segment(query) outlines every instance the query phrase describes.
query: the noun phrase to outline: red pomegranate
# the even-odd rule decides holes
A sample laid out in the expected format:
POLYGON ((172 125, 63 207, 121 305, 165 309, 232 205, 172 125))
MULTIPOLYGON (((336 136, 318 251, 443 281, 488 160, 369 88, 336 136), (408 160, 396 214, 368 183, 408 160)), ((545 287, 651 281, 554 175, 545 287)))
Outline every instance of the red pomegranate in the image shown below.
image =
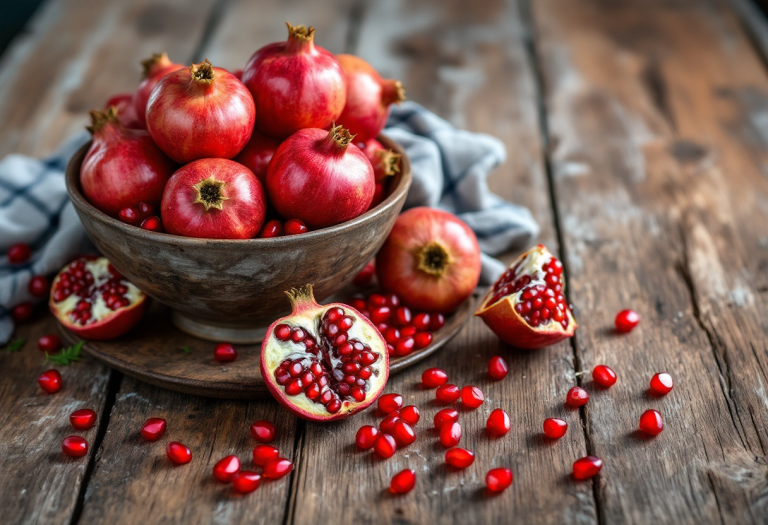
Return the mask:
POLYGON ((374 402, 385 387, 389 373, 389 360, 386 343, 374 325, 356 310, 347 305, 338 303, 321 306, 314 301, 311 284, 288 292, 293 311, 289 316, 279 319, 268 328, 261 350, 261 373, 272 395, 291 412, 306 419, 320 421, 341 419, 364 409, 374 402))
POLYGON ((160 202, 166 182, 176 168, 174 164, 154 143, 146 131, 127 129, 118 119, 116 109, 112 107, 104 112, 90 111, 92 125, 88 128, 93 136, 93 141, 81 167, 80 181, 84 195, 95 207, 113 217, 117 217, 122 208, 138 205, 142 201, 151 203, 160 202))
POLYGON ((243 149, 233 160, 245 166, 252 171, 262 184, 266 184, 266 179, 267 169, 271 159, 280 144, 278 141, 261 133, 258 130, 254 130, 249 141, 243 149))
POLYGON ((125 334, 141 320, 146 304, 146 295, 115 270, 106 258, 86 258, 75 260, 62 269, 53 281, 49 305, 52 312, 63 326, 82 338, 92 340, 109 340, 125 334))
POLYGON ((257 50, 247 63, 241 79, 253 95, 257 110, 256 125, 263 133, 282 140, 303 128, 328 129, 341 115, 346 99, 346 79, 340 63, 333 54, 314 44, 314 29, 303 26, 292 26, 287 22, 289 34, 287 42, 272 43, 257 50))
POLYGON ((550 345, 574 334, 577 324, 565 299, 565 280, 562 263, 557 259, 541 244, 522 255, 511 264, 509 268, 495 283, 475 313, 506 343, 519 348, 535 349, 550 345))
POLYGON ((374 169, 375 178, 377 183, 387 180, 388 177, 392 176, 400 171, 400 161, 401 155, 392 150, 386 149, 377 139, 372 139, 362 144, 361 148, 370 161, 374 169))
POLYGON ((115 107, 120 121, 127 129, 146 129, 143 123, 138 117, 134 109, 133 100, 134 95, 129 93, 123 93, 112 96, 107 102, 104 107, 105 111, 111 107, 115 107))
POLYGON ((391 104, 405 101, 405 91, 399 81, 390 79, 384 80, 372 66, 362 59, 356 56, 347 54, 342 54, 337 56, 347 78, 347 92, 346 103, 342 113, 337 122, 347 128, 355 135, 357 140, 364 142, 376 138, 384 127, 390 111, 391 104))
POLYGON ((163 77, 172 72, 179 70, 184 69, 184 65, 171 62, 167 54, 163 52, 159 54, 156 53, 146 60, 142 61, 143 73, 143 79, 139 85, 133 97, 133 106, 135 113, 142 128, 146 128, 146 119, 145 115, 148 101, 154 88, 163 77))
POLYGON ((455 216, 445 211, 424 207, 417 207, 404 212, 398 217, 392 230, 376 258, 377 279, 384 289, 397 294, 404 303, 417 310, 446 313, 453 311, 470 297, 478 283, 481 269, 480 252, 476 236, 468 226, 455 216))
POLYGON ((164 229, 167 233, 192 237, 226 239, 250 239, 258 233, 264 221, 266 210, 266 202, 262 185, 249 169, 231 160, 211 158, 194 161, 186 165, 173 174, 166 186, 161 205, 161 215, 164 229))
POLYGON ((159 147, 180 164, 203 158, 218 158, 231 159, 241 151, 250 138, 254 126, 255 110, 253 99, 241 81, 224 69, 214 67, 206 60, 199 64, 167 74, 158 83, 150 95, 146 110, 146 121, 147 129, 159 147))
POLYGON ((337 126, 328 131, 313 128, 300 130, 282 143, 275 153, 267 171, 267 190, 272 204, 281 216, 300 219, 313 230, 345 222, 365 212, 372 201, 375 188, 373 168, 363 152, 350 142, 352 138, 348 131, 337 126))

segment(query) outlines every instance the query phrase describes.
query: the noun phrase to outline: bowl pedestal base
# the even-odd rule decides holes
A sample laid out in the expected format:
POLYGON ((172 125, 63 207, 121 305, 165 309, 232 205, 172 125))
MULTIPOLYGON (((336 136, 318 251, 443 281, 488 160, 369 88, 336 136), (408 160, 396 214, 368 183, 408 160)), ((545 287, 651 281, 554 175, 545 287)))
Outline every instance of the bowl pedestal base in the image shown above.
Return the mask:
POLYGON ((171 318, 173 325, 182 331, 188 334, 201 339, 217 342, 223 342, 253 344, 262 343, 269 325, 267 325, 261 327, 243 328, 204 323, 198 320, 190 318, 180 311, 172 310, 171 318))

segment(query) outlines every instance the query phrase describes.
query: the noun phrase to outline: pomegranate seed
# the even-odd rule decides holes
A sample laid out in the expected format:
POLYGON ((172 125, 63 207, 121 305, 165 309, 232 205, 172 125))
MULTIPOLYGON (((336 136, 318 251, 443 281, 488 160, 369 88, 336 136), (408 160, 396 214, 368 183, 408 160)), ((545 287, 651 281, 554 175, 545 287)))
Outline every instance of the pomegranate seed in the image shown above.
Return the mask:
POLYGON ((417 332, 414 337, 414 345, 416 349, 422 349, 428 347, 431 343, 433 339, 433 335, 428 332, 417 332))
POLYGON ((389 434, 393 434, 394 426, 400 419, 399 414, 396 412, 388 414, 380 424, 379 429, 383 432, 389 434))
POLYGON ((38 339, 38 347, 40 351, 48 352, 50 354, 58 352, 62 347, 62 341, 57 335, 53 334, 49 334, 43 336, 38 339))
POLYGON ((168 444, 166 450, 167 457, 174 463, 179 465, 189 463, 192 458, 191 450, 182 443, 173 441, 168 444))
POLYGON ((30 319, 33 313, 33 304, 30 302, 24 302, 12 308, 12 316, 16 322, 22 323, 30 319))
POLYGON ((429 368, 422 373, 422 384, 429 388, 433 388, 438 387, 444 384, 448 381, 448 376, 446 372, 441 369, 437 368, 429 368))
POLYGON ((62 442, 62 450, 65 455, 72 457, 81 457, 87 454, 88 450, 88 446, 87 442, 84 438, 77 436, 68 436, 62 442))
POLYGON ((573 407, 578 407, 582 406, 586 404, 589 398, 588 393, 582 388, 577 386, 570 389, 567 394, 565 403, 573 407))
POLYGON ((394 345, 399 341, 400 337, 400 331, 396 328, 392 327, 385 330, 382 334, 387 342, 394 345))
POLYGON ((260 234, 260 238, 272 238, 281 236, 283 234, 283 230, 282 223, 278 220, 270 220, 264 225, 260 234))
POLYGON ((486 485, 488 489, 494 492, 501 492, 507 489, 512 484, 513 478, 513 474, 511 470, 507 468, 496 468, 490 470, 486 475, 486 485))
POLYGON ((623 310, 616 315, 615 322, 615 326, 617 331, 625 333, 630 332, 640 323, 640 317, 638 313, 632 310, 623 310))
POLYGON ((156 210, 156 206, 153 204, 144 202, 140 202, 138 206, 138 215, 143 219, 152 215, 155 215, 156 210))
POLYGON ((616 383, 617 378, 615 373, 612 369, 605 365, 597 365, 592 372, 592 377, 594 382, 601 386, 607 388, 611 386, 616 383))
POLYGON ((56 370, 51 369, 41 374, 38 378, 38 382, 41 388, 50 394, 58 392, 62 387, 62 379, 60 373, 56 370))
POLYGON ((407 446, 413 443, 416 439, 416 434, 409 424, 401 419, 395 423, 393 430, 393 435, 400 447, 407 446))
POLYGON ((155 232, 164 232, 162 222, 160 218, 156 216, 150 216, 143 220, 140 227, 143 229, 155 232))
POLYGON ((399 410, 400 418, 405 421, 412 426, 416 425, 420 418, 420 413, 417 407, 412 405, 409 405, 399 410))
POLYGON ((286 222, 284 228, 286 235, 293 235, 302 234, 308 232, 308 228, 301 220, 297 219, 291 219, 286 222))
POLYGON ((259 442, 268 443, 274 440, 276 435, 276 431, 275 427, 271 422, 264 420, 260 420, 253 423, 250 427, 250 432, 253 438, 259 442))
POLYGON ((366 287, 371 283, 373 278, 375 274, 375 261, 369 261, 363 268, 354 278, 352 282, 355 286, 362 288, 366 287))
POLYGON ((578 480, 583 480, 591 478, 601 470, 603 462, 599 457, 593 456, 587 456, 577 460, 573 465, 573 476, 578 480))
POLYGON ((458 422, 454 422, 449 424, 445 424, 440 430, 440 442, 444 447, 449 448, 457 445, 461 439, 462 429, 458 422))
POLYGON ((139 213, 135 208, 131 207, 127 207, 120 210, 118 214, 119 220, 127 224, 135 226, 139 221, 139 213))
POLYGON ((234 490, 243 494, 249 493, 254 491, 259 487, 261 479, 261 475, 252 471, 239 471, 232 478, 232 485, 234 490))
POLYGON ((390 434, 380 433, 379 434, 374 441, 373 448, 374 452, 380 457, 386 459, 393 456, 397 448, 396 440, 390 434))
POLYGON ((655 436, 662 432, 664 426, 661 414, 657 410, 646 410, 641 416, 639 422, 639 427, 641 431, 651 436, 655 436))
POLYGON ((497 436, 502 436, 509 432, 511 427, 510 418, 504 410, 500 409, 494 409, 491 413, 487 421, 487 428, 490 433, 497 436))
POLYGON ((415 342, 414 338, 409 336, 401 338, 395 346, 395 355, 400 357, 408 355, 412 352, 415 347, 415 342))
POLYGON ((214 351, 214 356, 215 360, 222 363, 235 361, 237 358, 237 352, 233 345, 230 343, 223 342, 216 345, 214 351))
POLYGON ((508 366, 506 362, 502 357, 498 356, 493 356, 489 362, 488 367, 488 373, 491 378, 495 380, 500 380, 507 376, 508 372, 508 366))
POLYGON ((370 449, 373 445, 375 440, 379 433, 379 432, 374 426, 368 425, 363 425, 358 431, 356 435, 356 445, 361 449, 365 450, 370 449))
POLYGON ((253 452, 253 462, 257 465, 261 466, 265 466, 268 462, 279 457, 279 452, 277 448, 270 445, 262 444, 254 447, 253 452))
POLYGON ((461 469, 469 467, 474 461, 474 452, 458 447, 452 448, 446 451, 445 458, 446 463, 456 468, 461 469))
POLYGON ((11 264, 20 264, 26 262, 30 258, 31 254, 31 249, 28 244, 22 243, 18 243, 11 246, 8 250, 7 255, 8 259, 11 264))
POLYGON ((160 418, 149 418, 142 427, 141 434, 146 440, 155 441, 164 435, 166 430, 167 425, 165 420, 160 418))
POLYGON ((387 305, 394 309, 401 305, 401 301, 398 295, 394 293, 390 293, 385 296, 386 302, 387 305))
POLYGON ((543 424, 543 428, 544 434, 548 437, 552 439, 558 439, 564 436, 567 430, 568 425, 564 420, 556 418, 546 418, 543 424))
POLYGON ((464 386, 461 391, 462 402, 466 407, 474 409, 482 405, 484 401, 484 395, 482 391, 477 387, 473 386, 464 386))
POLYGON ((406 469, 394 475, 390 483, 390 491, 394 494, 405 494, 411 491, 415 487, 416 479, 415 471, 410 469, 406 469))
POLYGON ((444 327, 446 321, 444 315, 439 313, 431 314, 430 329, 433 333, 434 332, 444 327))
POLYGON ((403 337, 411 337, 415 336, 416 332, 416 327, 412 325, 405 325, 407 326, 402 326, 400 330, 402 338, 403 337))
POLYGON ((461 395, 461 391, 456 385, 450 384, 446 384, 439 387, 436 391, 436 398, 440 401, 446 404, 453 403, 457 401, 461 395))
POLYGON ((658 395, 665 395, 670 392, 673 388, 673 382, 671 376, 667 373, 656 373, 652 378, 650 382, 650 388, 652 392, 658 395))
POLYGON ((430 330, 431 318, 430 313, 417 313, 413 318, 412 324, 416 328, 418 332, 424 332, 430 330))
POLYGON ((232 481, 234 475, 239 471, 241 466, 238 457, 233 454, 222 459, 213 466, 213 476, 220 482, 225 483, 232 481))
POLYGON ((50 284, 48 278, 44 276, 34 276, 30 281, 28 285, 28 289, 29 293, 35 297, 41 298, 45 297, 49 294, 50 288, 50 284))
POLYGON ((383 323, 389 320, 391 312, 389 306, 379 306, 370 310, 370 319, 374 324, 378 324, 383 323))
POLYGON ((280 324, 274 328, 274 333, 277 339, 281 341, 289 341, 291 333, 291 327, 285 324, 280 324))
POLYGON ((86 430, 91 428, 95 425, 97 418, 96 412, 91 409, 81 409, 73 412, 70 416, 70 421, 73 427, 78 430, 86 430))
POLYGON ((453 423, 457 421, 459 416, 458 411, 454 409, 450 408, 445 408, 436 413, 433 420, 435 429, 440 429, 447 424, 453 423))
POLYGON ((378 407, 382 414, 388 414, 392 412, 401 408, 403 404, 403 399, 401 395, 392 393, 383 395, 378 399, 378 407))
POLYGON ((352 298, 350 302, 350 306, 356 310, 361 311, 365 309, 366 309, 367 305, 365 299, 361 296, 357 296, 352 298))
POLYGON ((405 306, 401 306, 395 310, 395 316, 397 323, 401 326, 409 325, 412 320, 412 313, 410 309, 405 306))
POLYGON ((371 310, 376 307, 383 306, 387 306, 388 304, 387 298, 383 295, 375 293, 369 296, 368 301, 368 309, 371 310))

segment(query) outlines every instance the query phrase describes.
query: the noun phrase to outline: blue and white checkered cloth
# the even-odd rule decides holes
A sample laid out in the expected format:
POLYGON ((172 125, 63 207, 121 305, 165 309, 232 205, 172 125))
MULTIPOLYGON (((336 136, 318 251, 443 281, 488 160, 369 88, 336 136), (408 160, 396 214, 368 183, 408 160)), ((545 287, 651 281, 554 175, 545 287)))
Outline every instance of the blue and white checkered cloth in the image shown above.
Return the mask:
MULTIPOLYGON (((532 244, 540 229, 527 209, 503 200, 488 189, 487 179, 491 171, 506 160, 505 148, 500 141, 488 135, 459 130, 416 103, 407 102, 393 108, 385 133, 404 147, 412 162, 414 179, 405 207, 428 206, 442 208, 455 214, 471 227, 476 234, 483 253, 481 283, 490 284, 504 270, 504 266, 492 256, 513 248, 520 248, 532 244)), ((56 154, 44 160, 9 154, 0 163, 0 255, 0 322, 0 344, 7 342, 14 331, 9 309, 22 302, 33 300, 27 289, 31 276, 54 274, 76 255, 94 251, 66 194, 64 174, 67 161, 89 137, 84 133, 70 139, 56 154), (9 246, 23 241, 33 248, 33 256, 24 265, 9 265, 6 255, 9 246)))

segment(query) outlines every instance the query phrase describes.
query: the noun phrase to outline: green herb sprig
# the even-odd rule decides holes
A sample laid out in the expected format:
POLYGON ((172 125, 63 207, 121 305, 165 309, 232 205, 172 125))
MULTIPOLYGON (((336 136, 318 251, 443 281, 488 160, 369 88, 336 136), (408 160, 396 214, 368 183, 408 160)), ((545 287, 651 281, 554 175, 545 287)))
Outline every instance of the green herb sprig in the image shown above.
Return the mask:
POLYGON ((9 342, 6 347, 6 348, 9 353, 13 353, 17 352, 22 349, 26 342, 26 339, 22 338, 18 338, 13 341, 9 342))
POLYGON ((81 341, 76 344, 63 349, 60 353, 51 355, 45 352, 46 362, 51 362, 60 366, 66 366, 74 362, 80 361, 81 357, 81 351, 85 341, 81 341))

